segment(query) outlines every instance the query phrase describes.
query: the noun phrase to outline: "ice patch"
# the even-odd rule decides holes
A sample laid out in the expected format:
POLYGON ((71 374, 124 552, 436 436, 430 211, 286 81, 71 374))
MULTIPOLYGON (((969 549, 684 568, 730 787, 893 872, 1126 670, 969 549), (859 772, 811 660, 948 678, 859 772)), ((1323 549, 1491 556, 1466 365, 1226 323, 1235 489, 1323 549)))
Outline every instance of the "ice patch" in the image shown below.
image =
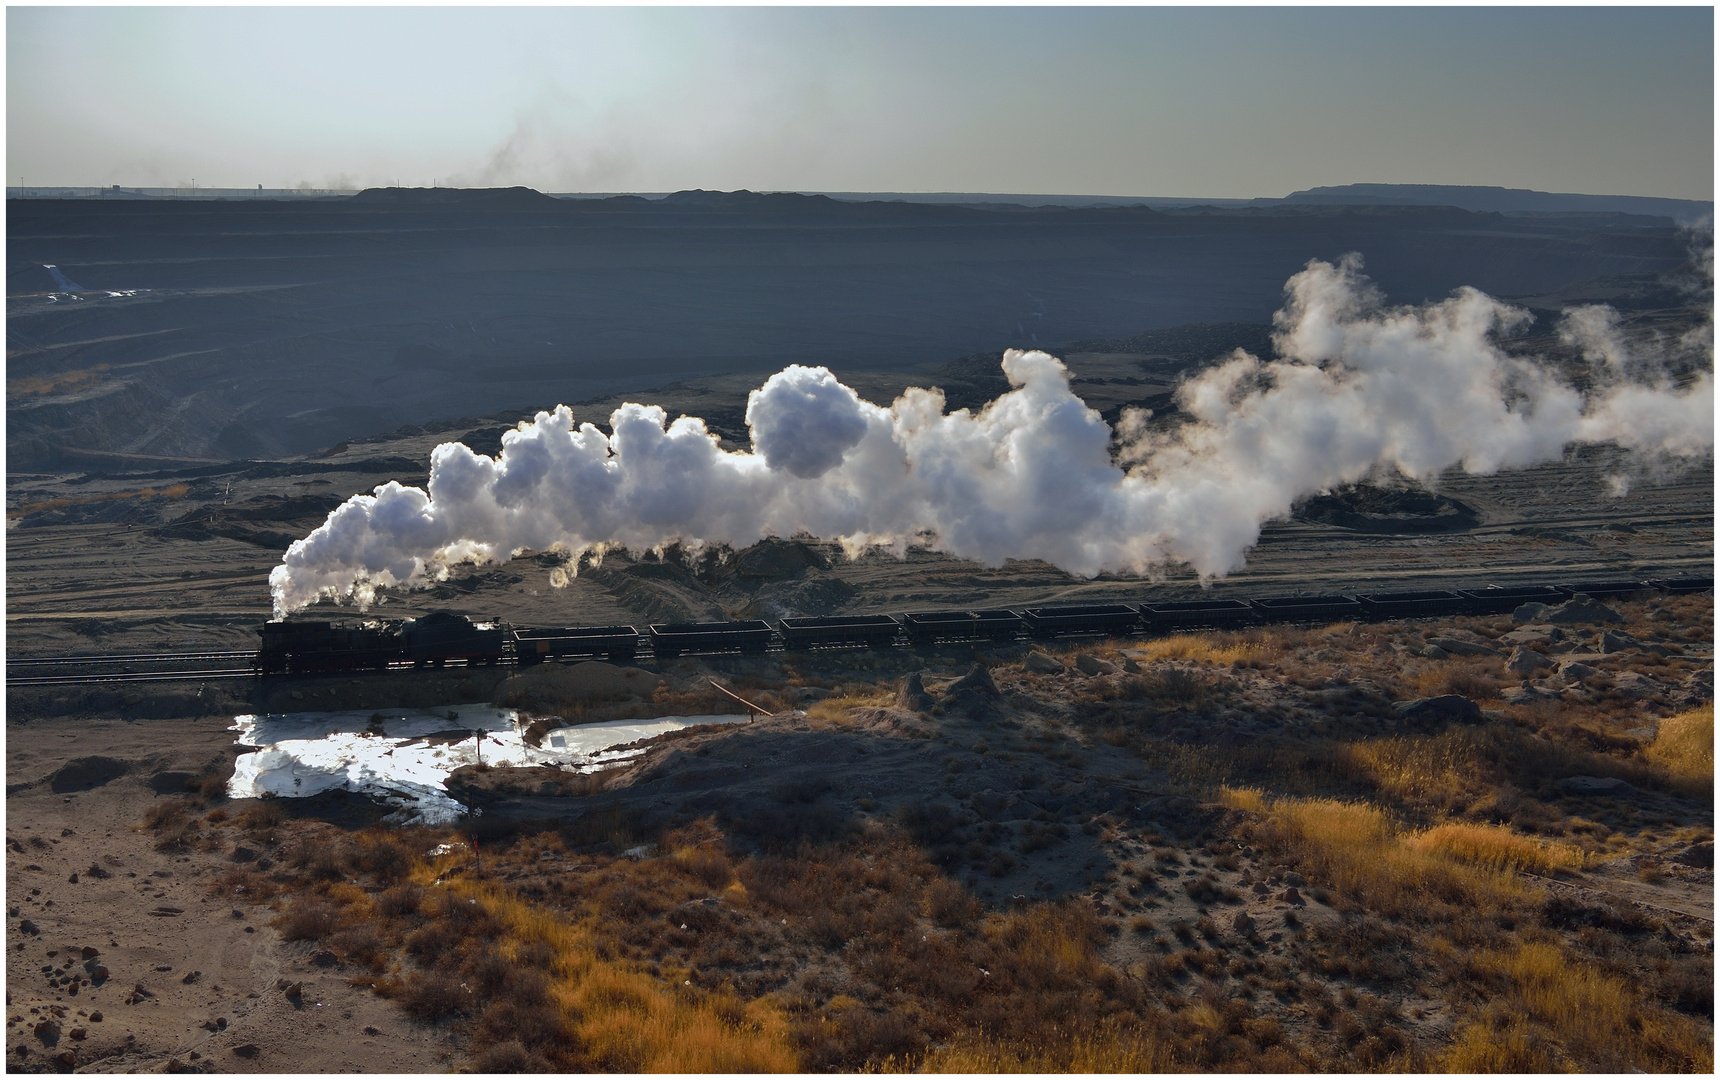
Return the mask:
POLYGON ((228 788, 229 798, 304 797, 336 789, 366 794, 398 809, 390 818, 400 823, 442 824, 460 818, 466 809, 446 793, 446 779, 456 768, 479 761, 498 766, 550 766, 573 772, 589 772, 643 753, 641 749, 617 750, 626 744, 690 726, 745 722, 746 715, 700 715, 612 721, 550 730, 539 748, 526 744, 518 714, 514 710, 463 706, 428 710, 321 712, 238 716, 230 730, 237 732, 236 743, 256 750, 238 756, 228 788))

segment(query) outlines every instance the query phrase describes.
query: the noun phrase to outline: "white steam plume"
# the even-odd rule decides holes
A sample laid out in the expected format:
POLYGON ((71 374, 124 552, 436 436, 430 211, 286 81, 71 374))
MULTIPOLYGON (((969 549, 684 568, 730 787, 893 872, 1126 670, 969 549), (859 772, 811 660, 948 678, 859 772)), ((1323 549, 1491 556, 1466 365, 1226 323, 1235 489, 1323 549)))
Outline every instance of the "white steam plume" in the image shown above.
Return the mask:
POLYGON ((840 540, 850 552, 925 540, 938 550, 997 566, 1008 558, 1040 558, 1081 576, 1186 562, 1206 579, 1239 569, 1263 522, 1287 514, 1295 499, 1390 468, 1428 482, 1453 464, 1478 474, 1558 459, 1570 443, 1612 442, 1650 456, 1697 457, 1713 450, 1712 372, 1681 388, 1643 371, 1630 376, 1611 322, 1591 312, 1572 319, 1568 329, 1612 373, 1585 395, 1536 362, 1505 356, 1492 337, 1529 317, 1470 288, 1425 308, 1385 308, 1351 257, 1335 265, 1316 261, 1290 280, 1275 339, 1282 360, 1268 363, 1242 352, 1182 385, 1178 400, 1192 420, 1169 432, 1148 431, 1141 413, 1125 413, 1118 455, 1110 428, 1070 390, 1063 363, 1041 351, 1006 351, 1001 364, 1014 388, 978 412, 945 413, 941 391, 910 388, 887 409, 864 401, 824 368, 789 366, 750 395, 751 452, 724 452, 700 420, 629 402, 613 412, 610 437, 561 406, 507 432, 494 459, 452 442, 435 448, 427 490, 390 483, 348 500, 309 536, 294 543, 270 579, 277 615, 326 597, 370 602, 377 586, 411 586, 442 578, 458 562, 504 560, 520 549, 652 549, 674 542, 744 546, 770 535, 805 533, 840 540))

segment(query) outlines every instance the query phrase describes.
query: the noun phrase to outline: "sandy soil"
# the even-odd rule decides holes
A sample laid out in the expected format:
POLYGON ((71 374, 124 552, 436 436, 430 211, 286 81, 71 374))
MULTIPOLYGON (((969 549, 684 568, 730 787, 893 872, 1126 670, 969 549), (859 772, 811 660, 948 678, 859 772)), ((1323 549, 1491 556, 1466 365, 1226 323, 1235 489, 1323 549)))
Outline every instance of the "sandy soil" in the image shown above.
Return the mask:
POLYGON ((232 849, 163 854, 138 826, 162 792, 180 791, 187 777, 209 770, 230 774, 233 757, 226 719, 126 721, 78 718, 7 724, 7 1058, 10 1069, 66 1071, 66 1054, 80 1071, 128 1072, 197 1065, 224 1072, 418 1072, 446 1070, 454 1052, 446 1031, 414 1025, 369 993, 347 986, 340 970, 318 965, 305 943, 283 943, 267 921, 270 913, 218 902, 207 893, 210 879, 232 863, 232 849), (297 999, 282 992, 293 983, 302 988, 297 999))

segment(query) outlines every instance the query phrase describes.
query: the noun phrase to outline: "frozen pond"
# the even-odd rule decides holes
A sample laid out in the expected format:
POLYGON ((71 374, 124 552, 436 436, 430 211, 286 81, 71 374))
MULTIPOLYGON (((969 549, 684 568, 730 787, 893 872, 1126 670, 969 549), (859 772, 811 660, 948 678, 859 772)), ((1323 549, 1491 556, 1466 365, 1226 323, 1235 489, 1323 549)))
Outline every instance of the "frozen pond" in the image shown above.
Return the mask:
POLYGON ((456 819, 466 811, 446 793, 446 779, 456 768, 479 762, 504 766, 551 766, 574 772, 590 772, 644 752, 612 748, 690 726, 746 722, 747 715, 676 716, 645 720, 619 720, 553 729, 544 737, 541 748, 526 744, 517 712, 482 705, 422 710, 323 712, 237 716, 233 726, 238 744, 256 749, 239 756, 227 791, 230 798, 303 797, 337 789, 365 794, 398 808, 392 818, 401 823, 439 824, 456 819))

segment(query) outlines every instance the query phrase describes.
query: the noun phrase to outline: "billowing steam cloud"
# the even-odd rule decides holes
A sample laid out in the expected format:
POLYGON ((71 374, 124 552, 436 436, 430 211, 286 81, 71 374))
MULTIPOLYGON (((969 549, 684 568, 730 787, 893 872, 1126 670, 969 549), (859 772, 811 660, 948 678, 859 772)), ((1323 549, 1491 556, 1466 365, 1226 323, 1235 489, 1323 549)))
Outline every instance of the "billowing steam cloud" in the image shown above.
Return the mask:
POLYGON ((1239 569, 1263 522, 1287 514, 1294 499, 1387 469, 1427 481, 1454 464, 1479 474, 1556 459, 1573 443, 1612 442, 1648 455, 1699 456, 1713 449, 1712 373, 1680 389, 1629 355, 1604 308, 1576 311, 1563 330, 1603 374, 1585 395, 1536 362, 1506 356, 1493 338, 1529 317, 1472 289, 1421 308, 1384 308, 1353 258, 1336 265, 1315 261, 1289 281, 1287 306, 1276 316, 1279 362, 1266 362, 1242 352, 1182 385, 1178 401, 1192 420, 1170 431, 1153 431, 1144 412, 1127 412, 1115 433, 1071 391, 1062 362, 1043 352, 1006 351, 1001 363, 1014 388, 981 410, 946 413, 941 391, 910 388, 887 409, 864 401, 825 369, 791 365, 749 397, 752 452, 725 452, 697 417, 669 421, 662 408, 629 403, 614 411, 610 437, 561 406, 505 434, 495 459, 451 442, 435 448, 427 490, 390 483, 347 501, 289 551, 269 579, 278 615, 325 597, 370 601, 376 588, 437 580, 459 561, 504 560, 520 549, 650 549, 670 543, 747 545, 767 536, 803 532, 840 540, 850 552, 919 542, 994 566, 1009 558, 1040 558, 1081 576, 1185 562, 1206 578, 1239 569))

